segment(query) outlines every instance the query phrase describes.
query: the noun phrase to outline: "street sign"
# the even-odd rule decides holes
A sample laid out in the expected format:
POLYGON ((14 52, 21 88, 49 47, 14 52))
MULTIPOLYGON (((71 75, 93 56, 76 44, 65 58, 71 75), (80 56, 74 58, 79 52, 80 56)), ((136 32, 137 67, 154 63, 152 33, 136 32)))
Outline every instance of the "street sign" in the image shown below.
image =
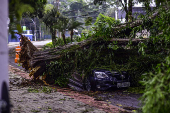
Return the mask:
POLYGON ((23 26, 23 31, 26 31, 26 26, 23 26))

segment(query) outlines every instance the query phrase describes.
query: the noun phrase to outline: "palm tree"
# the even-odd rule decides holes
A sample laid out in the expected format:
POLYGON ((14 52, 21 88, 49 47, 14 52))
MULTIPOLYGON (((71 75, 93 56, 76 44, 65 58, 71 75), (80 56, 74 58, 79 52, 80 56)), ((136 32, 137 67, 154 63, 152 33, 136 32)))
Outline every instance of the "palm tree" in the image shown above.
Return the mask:
POLYGON ((62 33, 63 40, 66 45, 65 35, 65 31, 68 30, 72 32, 70 32, 71 40, 72 42, 73 40, 72 41, 73 37, 73 29, 77 29, 75 28, 80 27, 80 25, 84 24, 83 23, 76 21, 75 21, 72 19, 67 18, 63 16, 59 18, 59 20, 58 24, 53 27, 57 29, 62 33))
POLYGON ((52 35, 52 42, 54 46, 56 42, 56 36, 55 38, 56 34, 56 29, 53 27, 57 24, 58 24, 60 13, 59 13, 57 8, 53 8, 52 10, 48 11, 47 12, 42 19, 42 20, 45 24, 47 28, 48 27, 49 28, 52 35))
POLYGON ((65 32, 68 27, 68 25, 69 19, 63 16, 60 16, 59 19, 58 24, 57 24, 53 26, 55 28, 53 29, 58 29, 60 33, 61 32, 62 33, 62 37, 65 45, 66 43, 65 36, 65 32))
POLYGON ((81 26, 83 23, 76 21, 73 19, 72 19, 69 21, 68 30, 72 31, 70 33, 71 39, 71 43, 73 40, 73 36, 74 32, 73 34, 73 29, 75 29, 79 27, 81 27, 81 26))

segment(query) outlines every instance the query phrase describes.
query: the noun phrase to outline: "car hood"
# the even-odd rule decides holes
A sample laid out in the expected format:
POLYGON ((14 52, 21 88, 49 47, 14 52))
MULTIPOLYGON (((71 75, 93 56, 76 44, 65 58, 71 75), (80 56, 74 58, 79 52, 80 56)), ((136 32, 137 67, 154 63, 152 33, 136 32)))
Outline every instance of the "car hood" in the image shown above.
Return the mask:
POLYGON ((127 75, 127 72, 125 71, 119 71, 121 72, 114 70, 110 71, 103 69, 95 69, 92 71, 97 72, 104 72, 106 74, 110 76, 114 76, 127 75))

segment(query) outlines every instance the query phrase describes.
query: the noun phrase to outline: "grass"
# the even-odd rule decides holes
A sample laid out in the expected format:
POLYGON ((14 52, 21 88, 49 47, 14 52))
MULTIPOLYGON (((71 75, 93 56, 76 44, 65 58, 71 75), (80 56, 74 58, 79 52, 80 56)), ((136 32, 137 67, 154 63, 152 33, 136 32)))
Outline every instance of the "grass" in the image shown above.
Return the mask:
POLYGON ((21 66, 21 64, 19 62, 17 66, 21 66))
POLYGON ((40 112, 40 110, 38 110, 32 109, 31 112, 38 113, 36 112, 40 112))
POLYGON ((39 93, 39 90, 37 89, 29 88, 26 90, 30 93, 39 93))
POLYGON ((144 88, 142 87, 129 87, 128 89, 123 92, 125 92, 139 94, 143 94, 144 92, 144 88))
POLYGON ((61 101, 61 100, 65 101, 67 99, 64 98, 59 100, 61 101))
POLYGON ((26 90, 30 93, 43 93, 41 92, 46 93, 52 93, 52 91, 53 91, 51 87, 44 86, 41 88, 32 88, 30 87, 26 90))
POLYGON ((51 87, 43 86, 42 91, 42 92, 47 93, 51 93, 52 92, 52 88, 51 87))

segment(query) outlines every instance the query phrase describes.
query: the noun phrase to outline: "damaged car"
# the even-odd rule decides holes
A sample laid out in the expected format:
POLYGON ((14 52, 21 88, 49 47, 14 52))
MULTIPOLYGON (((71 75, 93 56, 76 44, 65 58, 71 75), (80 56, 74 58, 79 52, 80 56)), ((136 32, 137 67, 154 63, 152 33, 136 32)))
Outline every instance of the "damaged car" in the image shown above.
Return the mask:
POLYGON ((77 77, 73 77, 76 79, 71 79, 71 83, 73 83, 77 85, 72 86, 74 85, 68 84, 73 88, 75 86, 77 88, 76 86, 80 86, 79 87, 88 91, 105 90, 106 90, 110 88, 119 88, 130 87, 130 74, 129 76, 128 72, 124 71, 119 71, 121 72, 117 71, 113 70, 114 71, 110 71, 103 69, 96 69, 92 70, 90 74, 89 74, 81 80, 79 79, 78 81, 77 77))

